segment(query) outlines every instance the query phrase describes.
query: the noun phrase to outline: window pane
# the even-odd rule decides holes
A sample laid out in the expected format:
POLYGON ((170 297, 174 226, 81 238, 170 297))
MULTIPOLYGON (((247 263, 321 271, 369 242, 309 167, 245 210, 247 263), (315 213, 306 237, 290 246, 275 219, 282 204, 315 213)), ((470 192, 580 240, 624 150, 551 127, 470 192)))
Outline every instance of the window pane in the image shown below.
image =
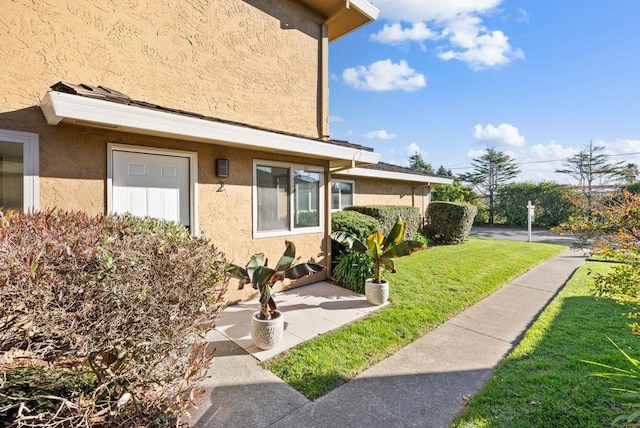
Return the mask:
POLYGON ((353 187, 352 183, 342 182, 340 184, 341 191, 340 192, 340 208, 343 209, 353 205, 353 187))
POLYGON ((23 180, 24 170, 23 145, 19 143, 0 142, 0 207, 15 209, 23 209, 24 205, 24 198, 23 193, 24 189, 23 180))
POLYGON ((339 210, 340 208, 340 187, 339 182, 332 182, 331 185, 331 209, 334 210, 339 210))
POLYGON ((289 168, 263 166, 257 165, 257 186, 257 229, 260 231, 283 230, 288 229, 289 219, 289 206, 288 202, 289 198, 289 168))
POLYGON ((319 201, 320 173, 301 170, 294 170, 294 195, 295 217, 294 227, 312 227, 320 225, 319 201))

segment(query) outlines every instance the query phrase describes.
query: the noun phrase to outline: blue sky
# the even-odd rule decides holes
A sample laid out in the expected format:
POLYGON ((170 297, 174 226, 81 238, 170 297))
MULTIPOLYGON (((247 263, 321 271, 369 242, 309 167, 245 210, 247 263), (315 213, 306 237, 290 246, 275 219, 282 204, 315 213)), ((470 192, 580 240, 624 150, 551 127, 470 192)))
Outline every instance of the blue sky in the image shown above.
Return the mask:
POLYGON ((330 108, 331 136, 375 148, 385 162, 407 165, 409 155, 417 150, 436 168, 442 165, 460 174, 488 145, 511 154, 521 165, 520 181, 548 180, 570 184, 569 177, 553 173, 562 163, 547 161, 567 158, 585 148, 591 141, 605 147, 612 160, 640 164, 640 155, 621 155, 640 152, 640 7, 639 0, 592 1, 558 0, 378 0, 373 2, 381 11, 378 20, 332 43, 330 47, 330 108))

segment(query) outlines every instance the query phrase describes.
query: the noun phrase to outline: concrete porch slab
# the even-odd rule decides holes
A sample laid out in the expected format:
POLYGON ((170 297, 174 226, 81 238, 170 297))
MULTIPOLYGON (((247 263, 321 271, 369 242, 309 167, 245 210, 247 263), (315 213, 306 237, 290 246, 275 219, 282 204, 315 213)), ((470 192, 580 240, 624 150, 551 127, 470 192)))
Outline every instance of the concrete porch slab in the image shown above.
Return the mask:
POLYGON ((282 341, 275 348, 268 350, 261 350, 253 345, 250 335, 250 320, 253 313, 258 310, 259 304, 257 299, 239 303, 228 307, 220 315, 216 324, 216 331, 235 343, 260 361, 268 359, 296 345, 356 320, 382 307, 370 305, 364 296, 328 282, 320 282, 280 292, 276 297, 277 308, 283 313, 285 321, 285 328, 282 341))

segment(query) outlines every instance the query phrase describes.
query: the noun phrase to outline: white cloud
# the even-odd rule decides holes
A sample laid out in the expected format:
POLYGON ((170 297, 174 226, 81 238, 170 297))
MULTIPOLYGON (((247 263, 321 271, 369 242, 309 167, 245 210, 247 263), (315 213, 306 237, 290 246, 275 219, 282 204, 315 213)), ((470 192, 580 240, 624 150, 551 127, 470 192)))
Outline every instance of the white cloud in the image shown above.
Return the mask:
POLYGON ((337 123, 344 122, 344 118, 343 118, 339 116, 329 116, 329 122, 333 123, 337 123))
POLYGON ((407 153, 408 155, 412 155, 416 153, 420 154, 423 158, 426 154, 426 152, 419 147, 416 143, 412 143, 407 146, 407 153))
POLYGON ((466 155, 467 155, 468 158, 474 159, 479 157, 486 153, 486 150, 478 149, 471 149, 473 150, 469 150, 466 155))
POLYGON ((397 134, 393 133, 389 133, 385 130, 384 129, 380 130, 375 130, 368 132, 364 134, 365 137, 371 139, 379 139, 383 140, 392 139, 397 137, 397 134))
POLYGON ((423 0, 376 0, 375 5, 381 10, 381 17, 389 20, 411 22, 435 20, 445 20, 452 19, 461 14, 477 13, 485 13, 494 9, 502 3, 502 0, 431 0, 427 1, 423 0))
POLYGON ((512 48, 506 35, 501 31, 497 30, 489 32, 480 18, 476 16, 467 15, 458 17, 447 25, 442 34, 449 39, 449 47, 440 47, 439 58, 446 60, 456 59, 467 63, 469 67, 476 71, 488 68, 497 68, 505 65, 515 59, 525 58, 522 50, 512 48))
POLYGON ((530 14, 525 10, 521 8, 518 8, 518 17, 516 18, 516 22, 529 23, 530 19, 530 14))
POLYGON ((368 66, 360 66, 343 70, 343 81, 347 84, 357 89, 372 91, 379 91, 402 90, 408 92, 415 91, 426 86, 426 79, 424 75, 411 68, 405 60, 402 60, 398 63, 394 63, 389 59, 376 62, 368 66))
POLYGON ((562 168, 563 161, 579 152, 580 148, 564 146, 553 140, 547 144, 537 144, 522 150, 514 155, 520 164, 521 173, 518 177, 518 181, 529 181, 533 182, 548 181, 552 181, 564 184, 575 184, 569 176, 564 174, 556 173, 556 170, 562 168))
MULTIPOLYGON (((499 30, 490 30, 485 26, 481 16, 490 13, 497 12, 502 0, 460 0, 456 1, 446 0, 378 0, 375 5, 381 9, 381 16, 395 22, 390 25, 385 25, 381 31, 371 36, 372 40, 393 45, 409 41, 413 41, 421 44, 427 40, 438 40, 438 57, 444 60, 456 60, 463 61, 474 71, 490 68, 498 68, 518 59, 525 58, 522 50, 511 46, 508 36, 499 30), (410 27, 403 28, 400 22, 412 22, 410 27)), ((520 16, 515 20, 529 19, 526 11, 519 9, 520 16)))
POLYGON ((382 30, 370 36, 371 40, 387 44, 401 44, 408 41, 411 41, 420 43, 426 40, 431 40, 439 38, 439 33, 428 28, 424 22, 416 22, 410 27, 405 28, 399 23, 394 23, 390 25, 385 24, 382 30))
POLYGON ((524 136, 520 134, 518 128, 512 125, 504 123, 502 123, 497 126, 490 124, 483 126, 480 124, 476 124, 473 130, 473 136, 477 139, 484 141, 488 141, 500 143, 513 146, 524 146, 526 142, 524 136))

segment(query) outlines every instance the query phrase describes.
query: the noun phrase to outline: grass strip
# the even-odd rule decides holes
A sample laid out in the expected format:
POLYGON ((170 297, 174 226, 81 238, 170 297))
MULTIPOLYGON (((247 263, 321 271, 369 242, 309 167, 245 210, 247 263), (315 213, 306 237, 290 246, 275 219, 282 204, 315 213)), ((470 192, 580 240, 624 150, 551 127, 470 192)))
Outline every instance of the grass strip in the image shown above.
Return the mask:
POLYGON ((568 427, 598 427, 609 426, 614 416, 623 410, 618 402, 611 397, 611 384, 606 380, 589 374, 603 370, 580 360, 595 361, 627 369, 629 364, 607 339, 607 336, 636 358, 640 355, 640 342, 631 332, 626 315, 634 303, 623 299, 596 298, 588 292, 595 274, 604 273, 613 267, 612 263, 588 262, 579 269, 569 282, 541 315, 514 350, 503 362, 494 375, 480 392, 473 397, 466 408, 453 423, 455 428, 552 426, 557 428, 568 427))
POLYGON ((412 342, 537 264, 566 249, 562 246, 489 239, 471 239, 463 245, 433 247, 396 261, 397 274, 386 276, 390 281, 390 304, 360 320, 301 344, 271 360, 264 362, 264 366, 308 398, 313 400, 347 382, 371 366, 412 342))

